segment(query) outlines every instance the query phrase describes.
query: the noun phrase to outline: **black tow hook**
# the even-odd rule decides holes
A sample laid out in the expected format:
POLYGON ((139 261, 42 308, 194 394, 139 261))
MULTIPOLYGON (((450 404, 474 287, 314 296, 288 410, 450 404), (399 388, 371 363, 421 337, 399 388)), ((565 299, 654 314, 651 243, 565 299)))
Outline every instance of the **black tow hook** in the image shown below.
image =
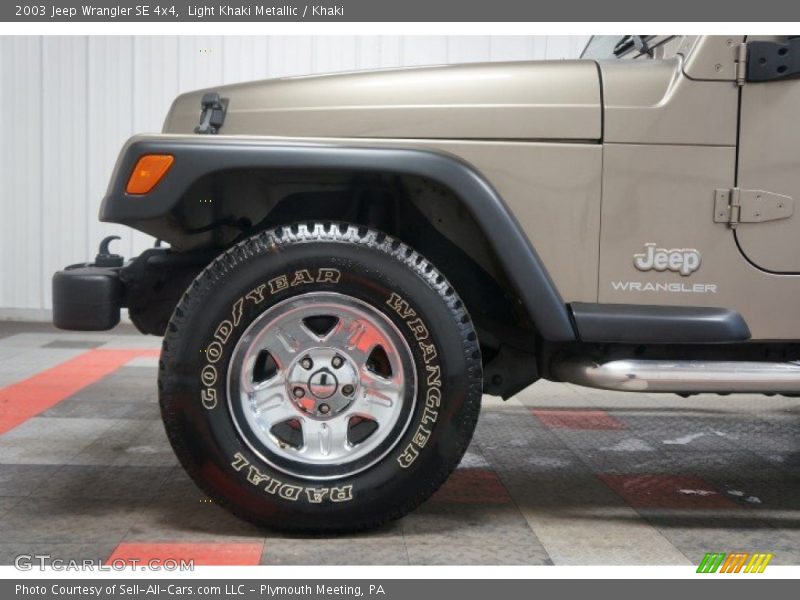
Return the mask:
POLYGON ((122 255, 115 254, 110 251, 110 243, 121 238, 115 235, 105 237, 100 243, 98 253, 95 258, 94 265, 98 267, 121 267, 124 262, 122 255))

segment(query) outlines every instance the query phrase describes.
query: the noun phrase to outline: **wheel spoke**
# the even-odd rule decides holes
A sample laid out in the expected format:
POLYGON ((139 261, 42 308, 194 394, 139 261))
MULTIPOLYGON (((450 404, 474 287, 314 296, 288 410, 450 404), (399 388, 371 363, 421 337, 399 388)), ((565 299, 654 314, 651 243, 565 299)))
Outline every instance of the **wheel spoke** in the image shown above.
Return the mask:
POLYGON ((259 414, 263 415, 265 421, 271 429, 273 425, 297 418, 297 410, 285 399, 278 400, 273 398, 270 403, 263 405, 259 414))
POLYGON ((303 453, 307 458, 320 460, 324 460, 332 456, 341 456, 343 452, 349 452, 351 447, 347 440, 348 422, 343 416, 325 421, 319 421, 309 418, 303 418, 301 422, 302 426, 304 444, 303 453))
POLYGON ((347 315, 338 315, 339 321, 323 341, 330 346, 339 348, 348 353, 353 359, 362 364, 366 362, 370 353, 381 340, 375 335, 375 329, 363 320, 359 318, 347 315))
POLYGON ((264 382, 244 384, 242 388, 253 411, 269 426, 297 417, 297 412, 288 398, 281 376, 276 376, 264 382))
POLYGON ((274 327, 265 343, 265 348, 271 355, 281 369, 286 369, 297 354, 303 352, 319 340, 306 328, 301 319, 294 319, 274 327))
POLYGON ((364 368, 361 373, 361 393, 353 409, 354 413, 371 419, 377 422, 379 426, 386 424, 394 414, 395 404, 400 401, 399 392, 401 386, 398 375, 392 378, 384 378, 364 368))

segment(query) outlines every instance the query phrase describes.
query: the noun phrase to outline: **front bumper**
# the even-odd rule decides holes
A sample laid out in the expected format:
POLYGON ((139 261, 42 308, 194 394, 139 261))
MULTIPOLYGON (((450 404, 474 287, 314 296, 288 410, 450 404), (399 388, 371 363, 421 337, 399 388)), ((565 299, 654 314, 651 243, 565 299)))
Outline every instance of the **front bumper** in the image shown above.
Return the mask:
POLYGON ((90 264, 72 265, 54 274, 52 281, 53 303, 53 322, 56 327, 69 330, 92 331, 110 330, 120 322, 120 311, 123 305, 124 287, 120 279, 118 267, 100 267, 90 264))
POLYGON ((108 246, 114 235, 102 241, 94 263, 75 264, 55 273, 52 280, 53 302, 53 322, 57 328, 84 331, 99 331, 112 329, 119 323, 121 308, 126 308, 131 321, 142 333, 163 335, 172 312, 182 294, 199 272, 215 258, 219 251, 215 249, 178 253, 162 247, 149 248, 136 257, 126 261, 120 256, 110 252, 108 246))

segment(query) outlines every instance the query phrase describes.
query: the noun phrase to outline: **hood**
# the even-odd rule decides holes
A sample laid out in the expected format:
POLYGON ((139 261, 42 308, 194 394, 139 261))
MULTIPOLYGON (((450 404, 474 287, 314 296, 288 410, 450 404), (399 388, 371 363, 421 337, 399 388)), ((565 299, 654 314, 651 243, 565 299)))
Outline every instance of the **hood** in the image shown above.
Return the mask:
POLYGON ((461 139, 592 140, 601 138, 601 102, 598 70, 594 61, 538 61, 532 62, 488 63, 389 70, 277 79, 215 87, 183 94, 174 101, 164 125, 164 133, 192 133, 200 118, 201 97, 207 92, 216 92, 228 100, 228 108, 221 134, 302 137, 461 139))

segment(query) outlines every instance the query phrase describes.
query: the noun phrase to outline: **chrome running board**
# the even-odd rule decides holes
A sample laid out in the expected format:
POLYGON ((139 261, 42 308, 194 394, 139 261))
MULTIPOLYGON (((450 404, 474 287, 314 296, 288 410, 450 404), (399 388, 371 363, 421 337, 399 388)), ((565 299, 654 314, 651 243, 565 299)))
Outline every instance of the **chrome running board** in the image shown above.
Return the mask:
POLYGON ((609 390, 686 393, 800 393, 800 363, 794 362, 652 360, 632 359, 615 360, 601 364, 587 359, 573 358, 553 364, 552 371, 557 379, 584 386, 609 390))

